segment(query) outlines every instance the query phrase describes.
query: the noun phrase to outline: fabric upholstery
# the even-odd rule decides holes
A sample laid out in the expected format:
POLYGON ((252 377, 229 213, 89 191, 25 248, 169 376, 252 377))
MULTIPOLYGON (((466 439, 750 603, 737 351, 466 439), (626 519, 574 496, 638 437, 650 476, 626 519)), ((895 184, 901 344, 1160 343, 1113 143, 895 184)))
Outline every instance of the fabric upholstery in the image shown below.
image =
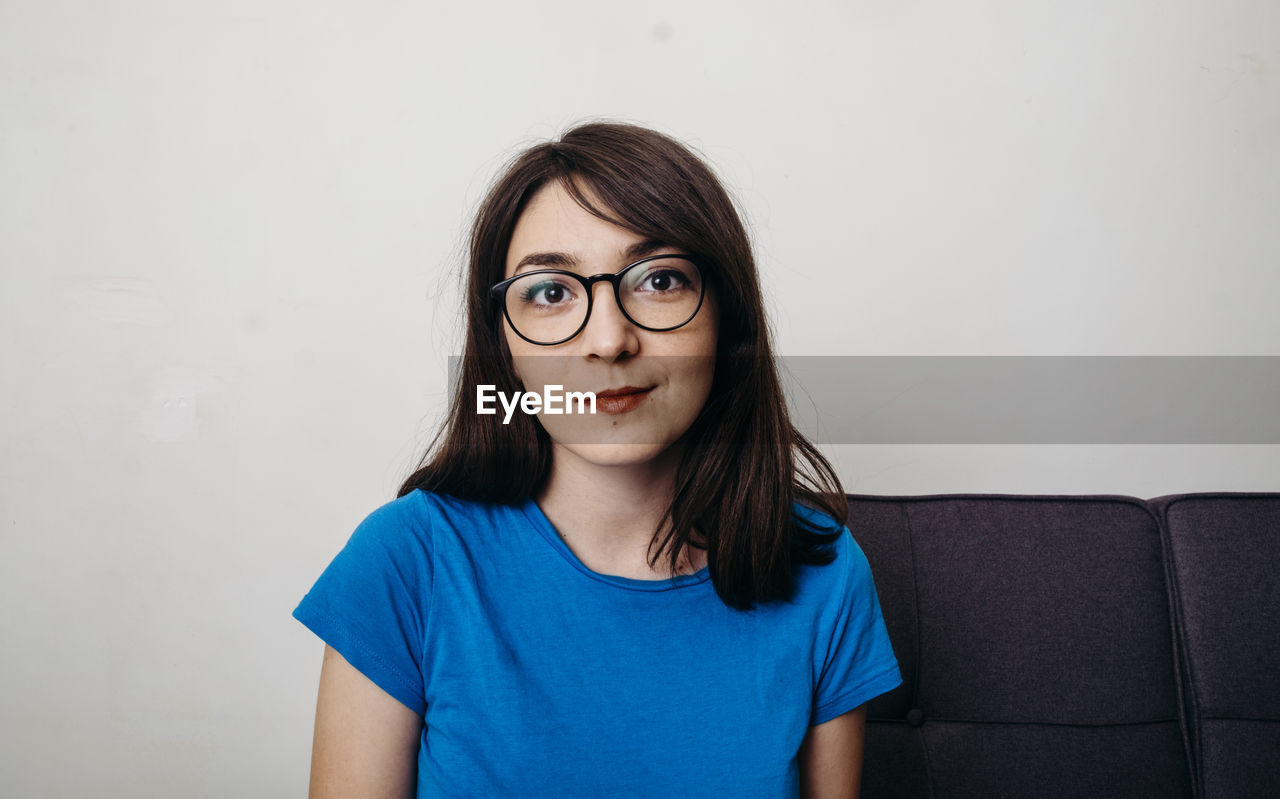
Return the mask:
POLYGON ((1121 495, 1051 496, 958 494, 908 497, 850 495, 848 525, 870 563, 904 684, 870 703, 863 773, 863 797, 1202 797, 1280 796, 1280 494, 1190 494, 1145 500, 1121 495))
POLYGON ((1280 496, 1267 494, 1199 494, 1155 498, 1151 503, 1167 532, 1172 575, 1181 611, 1179 635, 1185 642, 1185 668, 1189 678, 1185 712, 1193 726, 1193 771, 1198 773, 1204 798, 1280 797, 1280 496))

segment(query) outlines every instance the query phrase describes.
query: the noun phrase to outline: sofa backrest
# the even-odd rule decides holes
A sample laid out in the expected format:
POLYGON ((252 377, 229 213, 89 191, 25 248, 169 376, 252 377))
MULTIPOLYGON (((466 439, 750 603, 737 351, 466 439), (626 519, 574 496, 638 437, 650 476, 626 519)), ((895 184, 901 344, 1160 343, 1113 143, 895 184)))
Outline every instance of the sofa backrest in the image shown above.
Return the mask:
POLYGON ((1252 786, 1280 786, 1280 764, 1265 755, 1280 752, 1279 692, 1280 625, 1280 494, 1198 494, 1144 500, 1125 496, 1038 496, 960 494, 908 497, 849 495, 849 528, 868 557, 905 684, 870 703, 864 761, 863 797, 1218 797, 1251 795, 1252 786), (1243 613, 1252 621, 1234 626, 1230 619, 1243 613))
POLYGON ((1170 580, 1177 598, 1178 635, 1183 644, 1186 683, 1186 717, 1190 730, 1194 768, 1203 797, 1280 797, 1280 494, 1192 494, 1158 497, 1150 503, 1166 535, 1170 564, 1170 580))

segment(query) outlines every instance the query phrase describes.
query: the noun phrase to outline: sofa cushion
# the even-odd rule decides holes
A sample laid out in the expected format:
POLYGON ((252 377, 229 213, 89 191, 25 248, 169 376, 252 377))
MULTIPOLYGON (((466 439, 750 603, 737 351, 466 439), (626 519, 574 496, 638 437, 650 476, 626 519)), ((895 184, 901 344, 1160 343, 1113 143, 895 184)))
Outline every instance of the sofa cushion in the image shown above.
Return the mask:
POLYGON ((1197 744, 1194 760, 1205 798, 1273 797, 1280 794, 1280 497, 1274 494, 1208 493, 1157 497, 1150 503, 1166 530, 1181 634, 1185 644, 1185 670, 1188 678, 1187 709, 1197 744))
POLYGON ((871 702, 864 765, 864 796, 1178 797, 1192 795, 1187 740, 1179 723, 1179 691, 1161 537, 1157 521, 1141 499, 1116 496, 1032 496, 968 494, 909 497, 850 495, 848 526, 870 561, 887 626, 903 672, 904 686, 871 702))

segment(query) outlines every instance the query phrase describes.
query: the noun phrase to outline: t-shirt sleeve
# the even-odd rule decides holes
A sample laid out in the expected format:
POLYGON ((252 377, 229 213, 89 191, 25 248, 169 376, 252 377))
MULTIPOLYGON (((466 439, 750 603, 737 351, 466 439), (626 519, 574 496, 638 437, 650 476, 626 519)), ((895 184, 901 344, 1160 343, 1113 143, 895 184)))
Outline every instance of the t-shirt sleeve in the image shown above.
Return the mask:
POLYGON ((846 526, 836 547, 837 559, 823 568, 839 570, 840 577, 823 614, 823 635, 815 648, 815 670, 818 675, 810 724, 817 725, 856 708, 863 703, 896 687, 902 682, 897 661, 886 629, 868 561, 846 526))
POLYGON ((426 707, 422 660, 431 593, 432 565, 429 536, 421 517, 410 513, 413 496, 406 496, 378 508, 363 520, 291 614, 344 657, 355 668, 396 699, 422 716, 426 707))

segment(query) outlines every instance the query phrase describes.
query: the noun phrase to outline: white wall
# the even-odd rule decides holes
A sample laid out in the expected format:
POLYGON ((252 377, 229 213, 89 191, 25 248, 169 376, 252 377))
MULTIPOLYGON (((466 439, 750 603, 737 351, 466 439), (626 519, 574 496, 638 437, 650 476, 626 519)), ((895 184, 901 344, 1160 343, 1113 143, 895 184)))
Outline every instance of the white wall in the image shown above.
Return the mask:
MULTIPOLYGON (((456 272, 468 217, 499 164, 519 147, 586 116, 608 116, 652 125, 699 146, 737 192, 753 230, 783 354, 1085 354, 1280 355, 1280 223, 1280 6, 1269 0, 1177 2, 838 2, 603 5, 579 0, 495 4, 249 0, 215 2, 10 0, 0 7, 0 380, 0 524, 0 790, 7 796, 297 796, 305 793, 320 643, 288 614, 364 514, 392 497, 443 410, 446 356, 455 349, 456 272)), ((1280 447, 874 447, 830 447, 851 492, 911 494, 960 491, 1160 494, 1191 490, 1280 490, 1280 447)))

